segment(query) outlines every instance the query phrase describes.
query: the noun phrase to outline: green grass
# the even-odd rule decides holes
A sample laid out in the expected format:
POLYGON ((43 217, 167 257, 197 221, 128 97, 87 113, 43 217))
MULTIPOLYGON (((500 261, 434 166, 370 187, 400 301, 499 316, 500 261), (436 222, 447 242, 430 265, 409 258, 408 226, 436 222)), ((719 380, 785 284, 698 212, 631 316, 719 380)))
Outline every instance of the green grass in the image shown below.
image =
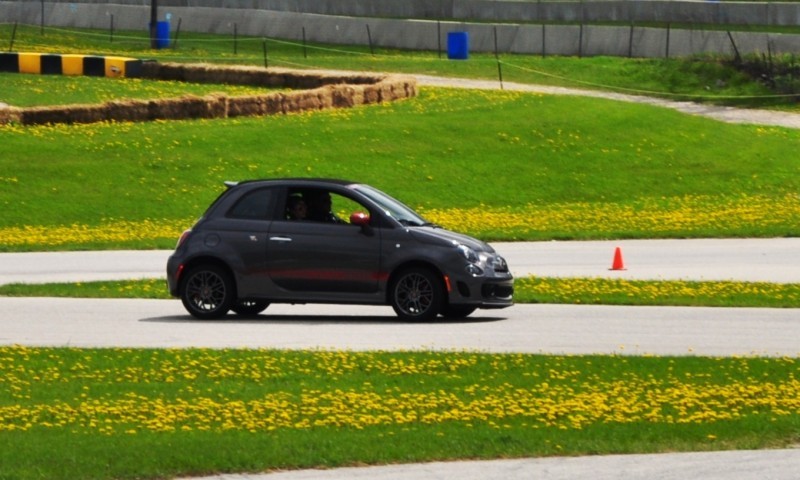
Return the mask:
MULTIPOLYGON (((798 135, 796 130, 725 124, 655 107, 588 98, 546 96, 503 91, 487 92, 423 88, 418 98, 388 105, 288 116, 212 121, 36 127, 0 126, 0 233, 0 251, 131 248, 171 248, 180 232, 195 220, 220 190, 223 180, 283 176, 331 176, 371 183, 399 197, 443 225, 489 240, 601 239, 611 238, 791 236, 800 234, 798 135)), ((723 84, 724 94, 739 95, 760 88, 716 61, 538 57, 521 56, 503 60, 524 67, 522 81, 577 85, 583 82, 700 94, 723 84)), ((26 27, 17 32, 17 49, 104 52, 187 61, 200 60, 259 64, 262 39, 241 39, 237 56, 228 51, 230 40, 219 36, 185 34, 177 50, 150 51, 145 37, 120 35, 112 44, 105 35, 90 31, 39 30, 26 27)), ((440 60, 434 52, 377 52, 373 56, 357 49, 312 48, 306 60, 300 45, 271 40, 270 52, 282 65, 417 72, 491 78, 498 71, 490 55, 463 62, 440 60)), ((72 98, 59 92, 58 85, 96 85, 75 96, 82 101, 96 89, 99 98, 140 96, 142 81, 47 77, 39 90, 54 102, 72 98)), ((30 76, 5 74, 3 87, 23 98, 30 76)), ((172 86, 154 81, 153 96, 178 94, 172 86)))
POLYGON ((232 85, 197 84, 174 81, 153 81, 138 79, 112 79, 100 77, 72 76, 55 76, 28 74, 0 73, 0 81, 4 86, 2 95, 4 101, 18 107, 76 104, 95 104, 115 100, 144 100, 158 98, 167 98, 191 95, 201 96, 213 93, 224 93, 232 96, 262 93, 267 89, 232 85))
POLYGON ((130 298, 153 299, 167 299, 172 298, 168 293, 165 279, 144 279, 140 280, 126 280, 54 283, 38 284, 17 283, 0 285, 0 296, 19 297, 66 297, 89 298, 130 298))
MULTIPOLYGON (((515 302, 519 304, 530 303, 636 305, 727 307, 800 308, 800 284, 779 284, 763 282, 703 281, 650 281, 591 278, 559 278, 523 277, 515 280, 515 302)), ((39 297, 118 298, 170 299, 163 279, 51 283, 47 284, 14 284, 0 285, 0 296, 39 297)))
POLYGON ((354 352, 178 349, 174 350, 84 349, 0 347, 0 431, 0 463, 3 477, 21 480, 39 478, 155 478, 216 473, 479 458, 657 452, 785 447, 796 442, 800 424, 797 377, 800 372, 800 360, 788 358, 657 358, 614 356, 491 355, 472 352, 354 352))
POLYGON ((794 153, 800 145, 800 132, 794 130, 725 124, 649 106, 595 99, 544 96, 514 92, 484 92, 424 88, 418 98, 386 105, 299 115, 214 121, 39 127, 0 127, 0 206, 6 210, 0 221, 0 237, 3 250, 91 248, 171 248, 182 229, 189 226, 221 190, 223 180, 285 176, 341 177, 372 184, 424 211, 442 210, 436 219, 445 225, 492 240, 510 239, 782 236, 799 234, 800 216, 800 161, 794 153), (103 238, 103 231, 88 240, 73 226, 100 226, 132 221, 131 231, 119 237, 103 238))
POLYGON ((762 282, 706 281, 659 281, 625 280, 593 278, 553 278, 528 277, 515 280, 515 303, 550 303, 661 306, 730 307, 791 308, 800 308, 800 284, 779 284, 762 282))

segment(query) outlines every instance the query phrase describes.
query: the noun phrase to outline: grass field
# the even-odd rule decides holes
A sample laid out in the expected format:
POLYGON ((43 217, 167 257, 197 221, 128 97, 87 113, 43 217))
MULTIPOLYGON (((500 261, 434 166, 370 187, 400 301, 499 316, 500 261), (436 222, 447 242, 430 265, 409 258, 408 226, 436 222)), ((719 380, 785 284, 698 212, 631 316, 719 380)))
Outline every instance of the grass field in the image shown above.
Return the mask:
MULTIPOLYGON (((0 126, 0 248, 4 251, 173 247, 176 238, 220 191, 223 180, 291 175, 345 177, 374 184, 421 210, 432 221, 488 239, 794 236, 800 234, 798 131, 726 124, 652 107, 592 99, 424 88, 417 99, 389 105, 299 115, 219 121, 41 127, 0 126)), ((365 352, 28 348, 0 346, 0 478, 167 478, 171 476, 453 459, 786 447, 800 438, 799 365, 796 358, 736 358, 498 355, 469 352, 365 352)), ((517 66, 507 80, 644 89, 696 98, 732 94, 737 102, 771 103, 768 91, 717 62, 534 58, 503 59, 517 66)), ((306 60, 297 45, 273 46, 270 59, 278 65, 400 71, 492 78, 498 67, 488 55, 463 63, 440 61, 433 53, 313 51, 306 60)), ((139 43, 119 38, 111 46, 105 35, 23 31, 18 39, 18 50, 153 54, 139 43)), ((187 62, 198 59, 259 64, 260 40, 233 56, 224 38, 157 55, 187 62)), ((767 302, 776 289, 744 292, 711 283, 690 287, 711 298, 767 302)), ((546 279, 521 285, 532 301, 562 295, 564 286, 546 279)), ((652 284, 602 284, 603 294, 622 298, 632 291, 653 292, 652 284)), ((98 83, 95 87, 122 96, 139 88, 125 83, 98 83)), ((2 77, 4 91, 28 92, 21 77, 2 77)), ((153 286, 119 283, 91 288, 143 292, 153 286)), ((66 80, 53 77, 40 87, 42 96, 64 97, 53 93, 66 80)), ((688 287, 663 285, 656 297, 685 295, 688 287)), ((597 284, 586 285, 584 304, 595 299, 597 284)), ((176 94, 159 84, 158 96, 176 94)), ((795 290, 780 293, 797 299, 795 290)))
POLYGON ((0 248, 7 250, 126 248, 171 248, 180 232, 191 224, 219 192, 224 180, 282 176, 332 176, 370 183, 411 204, 432 221, 490 240, 523 240, 673 237, 740 237, 797 235, 800 216, 798 141, 800 132, 785 129, 723 124, 654 107, 594 99, 553 97, 515 92, 481 92, 445 89, 423 89, 418 98, 381 106, 265 118, 187 122, 41 127, 0 127, 0 204, 7 209, 0 221, 0 248))
MULTIPOLYGON (((167 248, 218 193, 224 180, 281 176, 331 176, 372 183, 421 210, 432 221, 490 240, 519 240, 676 237, 740 237, 797 235, 800 216, 798 138, 797 130, 724 124, 655 107, 596 99, 546 96, 504 91, 485 92, 425 88, 416 99, 387 105, 298 115, 217 121, 45 127, 0 127, 0 203, 7 211, 0 219, 0 250, 11 251, 46 249, 167 248)), ((666 60, 520 57, 509 60, 547 75, 524 77, 521 81, 578 84, 590 80, 599 85, 636 85, 654 91, 706 95, 710 84, 724 85, 727 100, 741 100, 759 86, 716 59, 666 60)), ((262 39, 245 39, 234 56, 225 38, 186 34, 181 49, 150 51, 144 38, 121 35, 113 43, 99 32, 48 30, 44 36, 28 26, 17 33, 16 46, 44 51, 108 51, 162 59, 226 61, 258 64, 262 39)), ((286 65, 303 58, 306 67, 407 71, 491 78, 497 68, 489 56, 463 62, 440 60, 431 52, 365 52, 317 47, 306 57, 296 43, 276 42, 269 51, 286 65)), ((23 102, 64 102, 73 97, 60 87, 81 85, 72 78, 5 74, 4 89, 23 102), (36 88, 42 98, 30 100, 30 76, 43 83, 36 88)), ((88 88, 75 86, 75 99, 176 95, 176 86, 169 84, 143 86, 141 81, 93 79, 88 88)), ((749 98, 763 105, 771 100, 749 98)))
POLYGON ((74 349, 0 347, 0 448, 0 474, 5 478, 168 478, 172 476, 295 468, 481 458, 760 448, 780 447, 796 442, 800 424, 799 361, 789 358, 669 358, 578 356, 491 355, 474 352, 355 352, 180 349, 176 350, 74 349))

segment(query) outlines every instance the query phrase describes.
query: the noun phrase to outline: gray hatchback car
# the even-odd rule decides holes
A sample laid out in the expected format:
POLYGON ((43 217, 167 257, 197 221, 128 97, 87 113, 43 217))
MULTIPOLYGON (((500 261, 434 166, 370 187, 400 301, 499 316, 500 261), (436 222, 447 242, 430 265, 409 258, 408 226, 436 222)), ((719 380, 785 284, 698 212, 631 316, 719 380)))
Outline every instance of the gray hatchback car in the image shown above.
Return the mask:
POLYGON ((368 185, 339 180, 321 179, 273 179, 226 183, 227 188, 212 204, 196 224, 182 235, 167 264, 167 276, 170 293, 180 299, 190 314, 201 319, 219 319, 231 311, 243 315, 256 315, 273 303, 317 303, 391 305, 399 318, 410 321, 429 321, 440 315, 447 317, 465 317, 478 308, 504 308, 513 305, 513 279, 505 260, 483 241, 446 230, 428 222, 403 203, 368 185))

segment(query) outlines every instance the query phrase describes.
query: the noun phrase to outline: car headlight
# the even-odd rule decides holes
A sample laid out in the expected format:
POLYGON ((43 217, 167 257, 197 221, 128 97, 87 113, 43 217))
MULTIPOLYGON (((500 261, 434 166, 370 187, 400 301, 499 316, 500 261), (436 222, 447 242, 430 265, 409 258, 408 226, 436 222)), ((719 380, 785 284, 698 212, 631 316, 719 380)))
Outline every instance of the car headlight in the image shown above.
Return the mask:
POLYGON ((499 255, 495 255, 494 259, 489 262, 495 271, 500 272, 508 272, 508 265, 505 259, 499 255))
POLYGON ((467 261, 471 263, 478 263, 480 260, 478 254, 471 248, 462 244, 458 244, 457 248, 462 254, 467 261))

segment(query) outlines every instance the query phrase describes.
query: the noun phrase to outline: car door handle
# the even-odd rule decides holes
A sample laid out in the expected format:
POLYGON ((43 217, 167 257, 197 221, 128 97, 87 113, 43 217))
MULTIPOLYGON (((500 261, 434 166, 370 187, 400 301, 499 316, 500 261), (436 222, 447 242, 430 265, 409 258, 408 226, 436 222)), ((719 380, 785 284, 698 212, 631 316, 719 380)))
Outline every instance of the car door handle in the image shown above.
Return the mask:
POLYGON ((283 242, 291 242, 292 240, 293 239, 289 237, 277 236, 272 236, 274 237, 270 237, 270 241, 283 242))

